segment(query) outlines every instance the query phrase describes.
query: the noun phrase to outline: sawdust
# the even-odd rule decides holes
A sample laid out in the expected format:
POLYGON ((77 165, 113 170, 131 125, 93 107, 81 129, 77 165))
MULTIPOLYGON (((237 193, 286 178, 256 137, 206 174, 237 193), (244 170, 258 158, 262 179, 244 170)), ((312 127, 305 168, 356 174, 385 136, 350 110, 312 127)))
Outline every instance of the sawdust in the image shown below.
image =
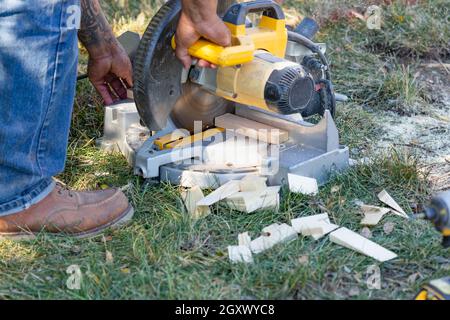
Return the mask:
POLYGON ((419 114, 411 115, 403 115, 390 111, 380 111, 378 117, 379 123, 383 132, 374 150, 385 150, 390 148, 401 149, 407 149, 417 156, 421 170, 428 173, 428 177, 435 191, 450 189, 450 72, 444 64, 436 63, 425 63, 420 69, 418 79, 426 89, 431 101, 427 106, 418 106, 419 114))

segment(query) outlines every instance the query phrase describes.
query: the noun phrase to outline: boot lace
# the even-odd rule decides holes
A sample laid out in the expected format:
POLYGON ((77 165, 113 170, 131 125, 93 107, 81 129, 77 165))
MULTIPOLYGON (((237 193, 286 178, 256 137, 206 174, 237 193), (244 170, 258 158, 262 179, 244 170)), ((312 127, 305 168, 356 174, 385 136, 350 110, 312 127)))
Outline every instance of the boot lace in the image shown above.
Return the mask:
POLYGON ((62 183, 57 182, 56 185, 57 191, 59 195, 67 195, 72 198, 74 195, 73 191, 69 189, 66 185, 60 184, 62 183))

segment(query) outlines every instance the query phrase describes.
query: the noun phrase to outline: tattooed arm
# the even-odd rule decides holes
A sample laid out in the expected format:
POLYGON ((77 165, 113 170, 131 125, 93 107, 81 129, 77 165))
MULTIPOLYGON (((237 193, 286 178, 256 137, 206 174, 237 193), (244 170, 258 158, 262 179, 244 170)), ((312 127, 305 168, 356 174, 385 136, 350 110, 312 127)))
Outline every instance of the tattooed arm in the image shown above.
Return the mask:
POLYGON ((92 83, 104 100, 105 104, 109 105, 120 98, 122 99, 127 98, 126 87, 132 87, 132 70, 131 63, 123 47, 119 44, 114 35, 111 28, 106 19, 98 0, 81 0, 82 15, 81 18, 81 25, 78 34, 80 42, 85 46, 89 54, 88 71, 89 78, 92 83))

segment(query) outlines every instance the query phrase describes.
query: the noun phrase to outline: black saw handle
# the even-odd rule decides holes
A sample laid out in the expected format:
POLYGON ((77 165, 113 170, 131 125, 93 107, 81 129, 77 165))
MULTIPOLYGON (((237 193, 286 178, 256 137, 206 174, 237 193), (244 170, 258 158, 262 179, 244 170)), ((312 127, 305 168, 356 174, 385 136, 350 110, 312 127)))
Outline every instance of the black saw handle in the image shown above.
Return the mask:
POLYGON ((285 19, 285 16, 281 8, 278 4, 271 0, 256 0, 254 1, 241 3, 237 3, 231 6, 227 11, 223 19, 225 23, 226 22, 235 25, 244 25, 246 22, 246 18, 249 13, 263 12, 263 15, 272 18, 279 20, 285 19))

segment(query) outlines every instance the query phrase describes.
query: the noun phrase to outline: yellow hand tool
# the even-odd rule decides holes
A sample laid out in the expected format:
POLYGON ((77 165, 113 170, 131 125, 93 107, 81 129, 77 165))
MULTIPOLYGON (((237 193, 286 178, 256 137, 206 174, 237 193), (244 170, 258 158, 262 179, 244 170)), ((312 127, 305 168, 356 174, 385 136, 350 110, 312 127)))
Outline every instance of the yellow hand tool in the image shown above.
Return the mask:
MULTIPOLYGON (((434 197, 426 208, 424 213, 416 215, 416 218, 424 218, 432 221, 435 227, 443 236, 443 245, 446 249, 450 247, 450 191, 446 191, 441 193, 434 197)), ((415 298, 417 300, 450 300, 450 276, 439 279, 433 280, 428 284, 424 285, 415 298)))

